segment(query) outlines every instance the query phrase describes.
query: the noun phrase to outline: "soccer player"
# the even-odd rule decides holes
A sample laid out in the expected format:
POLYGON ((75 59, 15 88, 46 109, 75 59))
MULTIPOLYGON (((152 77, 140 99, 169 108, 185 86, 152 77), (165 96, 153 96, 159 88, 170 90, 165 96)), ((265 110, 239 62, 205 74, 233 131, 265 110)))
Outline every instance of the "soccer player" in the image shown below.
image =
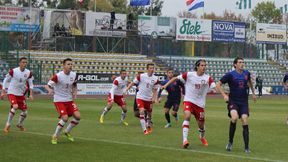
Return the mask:
MULTIPOLYGON (((165 120, 166 118, 167 124, 163 127, 167 128, 171 127, 171 123, 169 111, 173 106, 172 116, 174 116, 176 121, 178 121, 178 116, 177 114, 179 107, 181 99, 181 92, 184 91, 184 84, 179 80, 177 80, 170 84, 166 89, 166 90, 168 93, 167 99, 164 106, 165 120)), ((174 73, 173 69, 168 69, 166 75, 167 75, 167 79, 160 83, 163 86, 167 83, 174 77, 174 73)), ((160 102, 160 98, 162 90, 160 90, 158 96, 160 102)))
POLYGON ((227 151, 232 151, 233 140, 236 128, 236 123, 238 118, 240 118, 242 122, 243 132, 243 136, 245 147, 245 152, 250 154, 249 143, 249 129, 248 124, 249 108, 248 104, 249 88, 250 87, 252 91, 253 96, 253 100, 256 101, 256 97, 254 89, 249 71, 244 69, 244 59, 239 57, 234 59, 233 65, 235 70, 229 72, 224 75, 216 85, 217 90, 223 95, 224 101, 228 103, 227 107, 228 111, 228 116, 230 117, 230 121, 229 140, 226 146, 227 151), (230 91, 229 96, 225 93, 221 86, 221 85, 227 83, 228 83, 230 91))
POLYGON ((191 115, 193 114, 197 122, 199 129, 199 138, 204 146, 208 146, 208 143, 205 137, 205 111, 206 95, 211 89, 215 88, 215 84, 213 79, 209 75, 205 74, 206 68, 206 61, 203 59, 201 59, 196 61, 194 68, 195 71, 191 72, 186 72, 180 75, 169 80, 169 82, 164 85, 161 89, 166 89, 169 85, 179 79, 180 81, 184 83, 185 88, 184 103, 184 120, 182 125, 183 133, 183 148, 188 148, 189 144, 188 140, 189 126, 191 115))
POLYGON ((127 87, 128 81, 128 77, 125 75, 127 75, 126 70, 121 70, 120 72, 120 76, 115 78, 113 82, 113 85, 109 93, 108 98, 108 102, 106 107, 104 108, 102 113, 100 117, 100 123, 103 123, 104 121, 104 116, 110 111, 112 107, 114 102, 120 106, 122 110, 120 122, 127 126, 128 126, 128 123, 123 120, 126 118, 127 109, 125 101, 125 97, 124 99, 123 94, 124 91, 127 87))
POLYGON ((6 76, 3 82, 3 87, 1 95, 1 99, 2 98, 6 95, 6 91, 7 91, 9 102, 10 100, 11 106, 11 107, 6 124, 3 130, 6 133, 8 133, 10 128, 11 123, 16 111, 16 110, 20 109, 22 111, 20 114, 19 120, 17 126, 21 131, 25 131, 26 130, 23 125, 23 123, 27 116, 27 106, 25 96, 24 94, 26 90, 26 82, 28 82, 30 89, 30 99, 33 100, 33 81, 32 72, 26 68, 28 62, 27 58, 23 57, 21 57, 19 61, 19 67, 10 70, 6 76))
POLYGON ((54 75, 45 86, 48 92, 48 94, 53 94, 54 92, 54 104, 59 115, 60 120, 57 125, 55 132, 52 137, 51 143, 53 144, 57 144, 58 143, 58 139, 62 129, 67 122, 68 122, 68 117, 73 116, 73 118, 70 123, 67 127, 64 132, 65 135, 69 141, 73 142, 74 140, 70 133, 73 127, 74 127, 79 124, 80 120, 80 113, 76 105, 73 100, 76 98, 77 92, 77 80, 76 73, 72 71, 72 59, 68 58, 64 60, 63 61, 63 71, 60 72, 54 75))
POLYGON ((126 89, 124 93, 125 94, 127 93, 130 88, 134 85, 138 84, 138 88, 139 90, 137 93, 136 98, 137 104, 139 111, 139 115, 140 123, 144 133, 144 135, 147 135, 152 132, 152 127, 151 123, 152 115, 152 103, 156 102, 158 101, 157 96, 157 90, 159 82, 158 78, 154 74, 154 64, 147 64, 146 69, 147 67, 147 72, 142 74, 137 75, 135 79, 129 85, 126 89), (147 119, 147 123, 146 125, 145 118, 145 109, 147 112, 147 116, 146 121, 147 119))
MULTIPOLYGON (((283 79, 283 81, 282 85, 283 85, 285 90, 288 90, 288 73, 286 73, 283 79)), ((286 123, 288 126, 288 118, 287 116, 286 123)))

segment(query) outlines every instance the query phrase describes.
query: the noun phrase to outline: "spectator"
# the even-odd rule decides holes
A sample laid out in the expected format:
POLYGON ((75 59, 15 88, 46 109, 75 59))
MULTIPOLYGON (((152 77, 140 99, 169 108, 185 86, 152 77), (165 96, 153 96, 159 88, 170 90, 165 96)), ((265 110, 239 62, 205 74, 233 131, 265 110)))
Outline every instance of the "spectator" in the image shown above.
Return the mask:
POLYGON ((257 76, 256 79, 256 88, 255 86, 256 90, 258 87, 258 97, 261 97, 262 95, 263 81, 262 77, 261 76, 257 76))

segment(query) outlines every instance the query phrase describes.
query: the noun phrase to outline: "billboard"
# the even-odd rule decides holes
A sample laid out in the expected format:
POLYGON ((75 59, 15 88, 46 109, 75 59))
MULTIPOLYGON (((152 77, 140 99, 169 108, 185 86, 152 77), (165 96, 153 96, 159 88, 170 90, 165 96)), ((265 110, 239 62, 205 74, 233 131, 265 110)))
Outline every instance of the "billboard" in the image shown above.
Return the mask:
POLYGON ((286 32, 286 25, 275 24, 271 24, 257 23, 256 34, 256 42, 259 43, 277 44, 286 44, 287 39, 286 32))
POLYGON ((84 28, 85 18, 85 13, 82 12, 77 10, 47 10, 49 11, 45 11, 44 17, 45 19, 44 23, 43 34, 44 38, 49 38, 53 36, 64 36, 81 35, 85 34, 84 28))
POLYGON ((157 36, 168 37, 174 37, 176 34, 176 18, 168 17, 147 16, 146 16, 138 16, 138 29, 141 35, 149 35, 153 37, 159 37, 157 36))
POLYGON ((212 23, 212 39, 213 41, 230 42, 245 42, 245 23, 241 22, 235 22, 223 21, 213 20, 212 23))
POLYGON ((94 73, 96 74, 90 73, 77 73, 77 82, 80 83, 111 83, 111 85, 113 81, 112 78, 112 74, 104 74, 94 73))
POLYGON ((120 36, 118 37, 126 36, 126 16, 125 14, 121 14, 98 12, 86 12, 86 20, 90 20, 88 21, 86 21, 86 34, 84 35, 93 36, 106 36, 104 37, 120 36))
POLYGON ((212 20, 193 19, 182 18, 178 18, 177 20, 176 35, 176 39, 179 40, 198 41, 212 41, 212 20))
POLYGON ((39 21, 40 14, 40 10, 36 8, 31 8, 31 10, 28 8, 20 7, 10 7, 0 6, 0 31, 4 31, 23 32, 38 32, 40 28, 39 21))

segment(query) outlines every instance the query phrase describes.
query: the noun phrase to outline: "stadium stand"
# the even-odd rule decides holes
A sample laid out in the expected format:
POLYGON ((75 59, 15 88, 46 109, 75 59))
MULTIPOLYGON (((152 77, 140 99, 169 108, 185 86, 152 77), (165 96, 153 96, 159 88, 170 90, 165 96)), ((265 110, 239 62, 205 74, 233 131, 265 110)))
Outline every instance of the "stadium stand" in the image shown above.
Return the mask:
MULTIPOLYGON (((37 68, 41 65, 42 81, 48 81, 52 74, 62 70, 62 62, 65 58, 69 58, 73 59, 74 63, 74 67, 73 68, 76 72, 81 73, 91 73, 114 74, 118 74, 120 69, 126 69, 132 79, 138 71, 145 71, 147 62, 152 64, 153 60, 146 57, 148 56, 133 54, 106 54, 102 53, 64 52, 39 51, 10 51, 11 55, 15 55, 19 54, 19 57, 25 56, 31 59, 32 61, 30 68, 37 68)), ((165 68, 156 65, 157 74, 165 75, 165 68)))
MULTIPOLYGON (((251 72, 258 76, 259 74, 264 79, 263 86, 268 86, 281 85, 282 79, 284 73, 279 70, 278 68, 271 65, 265 60, 255 59, 245 59, 245 68, 249 70, 251 72)), ((217 81, 227 72, 233 69, 233 59, 231 58, 203 58, 207 61, 208 65, 207 73, 209 74, 217 81)), ((157 57, 166 63, 167 65, 180 72, 188 71, 192 71, 194 63, 199 59, 201 58, 197 57, 178 57, 162 56, 157 57)))

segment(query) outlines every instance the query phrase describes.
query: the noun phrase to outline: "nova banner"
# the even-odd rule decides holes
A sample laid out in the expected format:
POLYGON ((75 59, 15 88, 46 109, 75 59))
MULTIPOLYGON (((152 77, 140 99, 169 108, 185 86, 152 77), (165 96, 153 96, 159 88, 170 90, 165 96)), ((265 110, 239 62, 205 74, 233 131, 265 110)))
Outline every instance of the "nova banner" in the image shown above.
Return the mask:
POLYGON ((275 24, 271 24, 257 23, 256 34, 256 42, 259 43, 276 44, 286 44, 287 39, 286 34, 286 25, 275 24))
POLYGON ((182 18, 178 18, 177 20, 176 39, 179 40, 198 41, 211 41, 212 39, 212 20, 193 19, 182 18))
POLYGON ((39 21, 40 14, 40 10, 36 8, 32 8, 31 10, 28 8, 20 7, 12 7, 0 6, 0 31, 4 31, 23 32, 38 32, 40 28, 39 21))
POLYGON ((212 39, 213 41, 230 42, 245 42, 245 28, 246 24, 242 22, 235 22, 223 21, 213 20, 212 23, 212 39))

